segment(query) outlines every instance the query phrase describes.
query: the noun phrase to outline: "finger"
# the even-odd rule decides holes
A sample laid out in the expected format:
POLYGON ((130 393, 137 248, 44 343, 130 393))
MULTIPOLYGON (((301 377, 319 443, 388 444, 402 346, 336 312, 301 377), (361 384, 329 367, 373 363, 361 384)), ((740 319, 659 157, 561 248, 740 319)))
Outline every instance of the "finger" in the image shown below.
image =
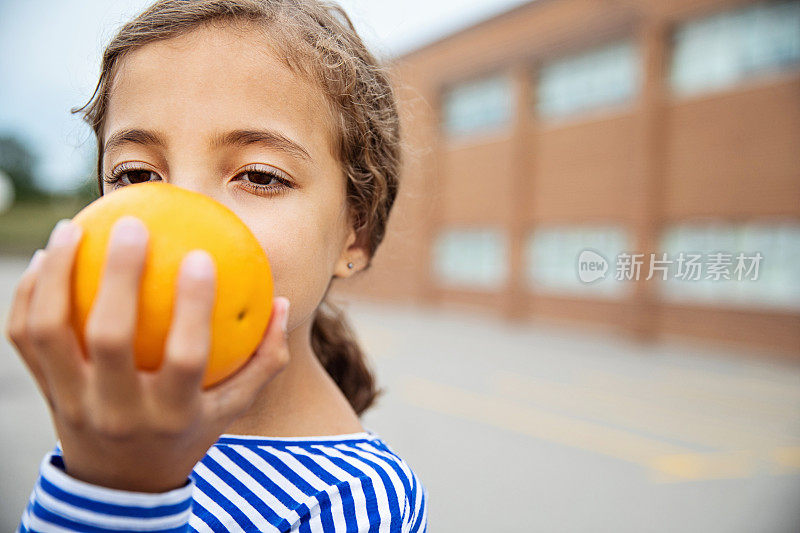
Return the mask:
POLYGON ((85 334, 87 347, 97 380, 96 385, 101 398, 116 405, 129 403, 138 386, 138 376, 134 360, 133 348, 136 331, 141 276, 144 269, 147 247, 148 233, 144 223, 132 216, 122 216, 112 227, 101 284, 87 321, 85 334))
POLYGON ((183 405, 200 392, 202 379, 206 366, 211 345, 211 321, 216 295, 216 268, 210 255, 205 250, 193 250, 184 257, 181 266, 171 327, 165 346, 165 357, 157 378, 157 389, 162 398, 171 405, 183 405))
POLYGON ((290 359, 288 344, 286 323, 288 322, 289 300, 284 297, 279 297, 274 300, 273 311, 262 342, 246 364, 231 376, 220 383, 204 391, 207 415, 214 421, 238 416, 250 406, 261 389, 287 365, 290 359))
POLYGON ((54 394, 72 398, 79 390, 85 364, 69 320, 71 301, 71 274, 77 249, 82 235, 82 228, 67 219, 62 219, 56 226, 51 235, 42 258, 26 319, 26 326, 31 344, 35 350, 43 372, 54 394))
POLYGON ((50 402, 49 389, 38 358, 28 336, 27 327, 27 317, 31 302, 33 291, 45 250, 39 249, 34 253, 15 290, 6 327, 6 336, 16 347, 18 352, 34 378, 43 396, 50 402))

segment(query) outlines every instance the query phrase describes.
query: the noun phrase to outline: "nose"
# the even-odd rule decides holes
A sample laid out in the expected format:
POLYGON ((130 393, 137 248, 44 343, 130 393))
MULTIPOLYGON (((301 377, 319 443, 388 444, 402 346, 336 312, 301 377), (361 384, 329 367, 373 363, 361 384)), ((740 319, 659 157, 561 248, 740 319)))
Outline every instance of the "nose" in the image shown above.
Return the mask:
POLYGON ((202 194, 224 205, 230 209, 234 210, 233 199, 226 192, 227 190, 223 179, 219 176, 214 174, 208 170, 181 170, 179 169, 168 176, 165 180, 169 184, 202 194))
POLYGON ((212 176, 208 170, 189 169, 185 170, 178 169, 165 179, 167 183, 192 191, 202 194, 224 203, 222 195, 224 191, 223 184, 218 176, 212 176))

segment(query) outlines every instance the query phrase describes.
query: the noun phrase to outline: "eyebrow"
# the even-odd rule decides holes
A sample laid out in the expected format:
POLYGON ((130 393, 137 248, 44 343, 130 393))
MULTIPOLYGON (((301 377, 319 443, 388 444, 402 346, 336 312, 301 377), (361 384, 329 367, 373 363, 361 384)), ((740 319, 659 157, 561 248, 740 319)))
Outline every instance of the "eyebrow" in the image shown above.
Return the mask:
MULTIPOLYGON (((210 142, 210 147, 214 149, 226 146, 237 146, 242 147, 257 144, 277 149, 303 159, 311 160, 309 153, 303 146, 278 132, 269 130, 251 129, 239 129, 215 135, 210 142)), ((143 129, 125 129, 114 133, 109 137, 104 146, 104 153, 114 150, 127 143, 133 143, 143 145, 153 145, 165 148, 166 144, 165 136, 157 132, 143 129)))

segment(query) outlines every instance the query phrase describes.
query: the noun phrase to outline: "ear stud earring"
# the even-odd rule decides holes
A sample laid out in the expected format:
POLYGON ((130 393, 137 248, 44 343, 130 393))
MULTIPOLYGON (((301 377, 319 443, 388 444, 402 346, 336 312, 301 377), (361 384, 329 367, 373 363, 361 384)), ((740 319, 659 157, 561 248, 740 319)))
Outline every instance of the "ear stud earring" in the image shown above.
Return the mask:
POLYGON ((351 269, 352 269, 354 265, 353 264, 352 262, 349 262, 347 265, 348 268, 351 269))

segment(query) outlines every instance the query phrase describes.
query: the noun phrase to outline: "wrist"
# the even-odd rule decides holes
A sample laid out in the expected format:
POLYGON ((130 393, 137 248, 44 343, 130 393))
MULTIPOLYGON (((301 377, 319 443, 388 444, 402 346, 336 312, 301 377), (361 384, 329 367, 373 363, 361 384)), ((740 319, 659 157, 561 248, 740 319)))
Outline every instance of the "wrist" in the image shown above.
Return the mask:
POLYGON ((113 533, 121 531, 186 531, 192 513, 194 480, 189 477, 189 483, 183 487, 162 493, 148 493, 114 489, 91 484, 74 478, 65 472, 62 457, 54 450, 45 456, 40 465, 40 476, 33 493, 34 505, 29 507, 22 520, 36 520, 44 529, 37 527, 37 530, 51 530, 46 526, 57 526, 58 531, 92 531, 113 533))
POLYGON ((63 456, 53 455, 48 463, 56 470, 71 480, 81 484, 108 490, 142 494, 161 494, 184 490, 193 482, 189 476, 167 478, 160 476, 147 475, 143 472, 136 474, 120 471, 112 472, 90 468, 81 469, 67 464, 63 456))

